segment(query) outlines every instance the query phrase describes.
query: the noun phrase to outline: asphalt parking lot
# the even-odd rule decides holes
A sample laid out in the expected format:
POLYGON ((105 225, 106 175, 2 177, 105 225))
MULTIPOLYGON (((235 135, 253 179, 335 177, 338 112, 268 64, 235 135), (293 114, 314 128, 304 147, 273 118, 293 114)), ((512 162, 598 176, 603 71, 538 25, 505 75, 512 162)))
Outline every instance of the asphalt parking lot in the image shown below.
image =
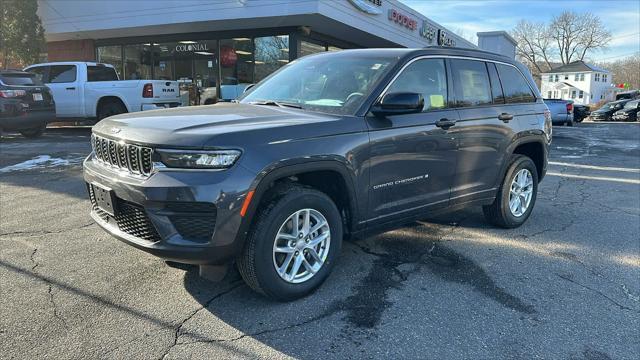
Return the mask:
POLYGON ((640 124, 582 124, 572 128, 555 127, 548 175, 541 185, 537 205, 528 223, 516 230, 497 229, 485 224, 480 209, 470 209, 421 221, 408 227, 344 245, 340 262, 326 284, 313 296, 291 303, 273 303, 248 290, 235 271, 219 284, 198 278, 196 267, 175 267, 111 238, 92 222, 81 172, 81 161, 89 151, 88 129, 52 129, 38 141, 7 135, 0 144, 0 359, 70 358, 158 359, 211 358, 360 358, 565 359, 639 359, 640 349, 640 124))

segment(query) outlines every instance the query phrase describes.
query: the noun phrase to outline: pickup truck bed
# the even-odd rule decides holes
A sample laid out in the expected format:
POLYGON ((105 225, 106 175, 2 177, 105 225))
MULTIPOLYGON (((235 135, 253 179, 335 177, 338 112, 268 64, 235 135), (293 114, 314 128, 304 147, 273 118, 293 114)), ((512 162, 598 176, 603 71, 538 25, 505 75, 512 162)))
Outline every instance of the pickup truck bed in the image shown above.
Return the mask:
POLYGON ((568 126, 572 126, 574 121, 573 106, 573 102, 569 100, 555 99, 543 99, 544 102, 550 110, 553 125, 554 124, 564 124, 568 126))

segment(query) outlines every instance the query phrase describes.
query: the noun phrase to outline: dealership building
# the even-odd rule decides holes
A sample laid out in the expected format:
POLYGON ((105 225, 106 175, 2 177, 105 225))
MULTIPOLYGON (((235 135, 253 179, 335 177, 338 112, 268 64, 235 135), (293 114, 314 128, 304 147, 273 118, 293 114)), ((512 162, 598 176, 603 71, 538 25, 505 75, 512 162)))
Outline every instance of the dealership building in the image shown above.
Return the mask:
MULTIPOLYGON (((46 32, 48 61, 94 61, 111 64, 117 69, 121 79, 158 79, 177 80, 203 87, 255 83, 289 62, 306 55, 319 52, 353 48, 450 46, 477 48, 474 44, 448 30, 399 1, 391 0, 172 0, 163 1, 140 0, 123 3, 105 0, 80 2, 72 0, 39 0, 39 14, 46 32)), ((483 48, 511 55, 514 44, 505 32, 478 33, 483 48)))

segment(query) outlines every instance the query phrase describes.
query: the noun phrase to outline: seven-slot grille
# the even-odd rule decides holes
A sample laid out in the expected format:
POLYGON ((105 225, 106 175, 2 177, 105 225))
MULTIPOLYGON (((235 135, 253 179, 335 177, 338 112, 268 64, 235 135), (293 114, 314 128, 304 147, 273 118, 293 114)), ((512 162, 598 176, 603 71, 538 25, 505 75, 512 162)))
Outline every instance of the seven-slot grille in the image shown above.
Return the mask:
POLYGON ((152 150, 151 148, 130 144, 110 139, 105 138, 92 134, 91 139, 92 147, 97 159, 102 163, 120 170, 123 170, 135 175, 149 176, 152 170, 152 162, 151 158, 152 150))

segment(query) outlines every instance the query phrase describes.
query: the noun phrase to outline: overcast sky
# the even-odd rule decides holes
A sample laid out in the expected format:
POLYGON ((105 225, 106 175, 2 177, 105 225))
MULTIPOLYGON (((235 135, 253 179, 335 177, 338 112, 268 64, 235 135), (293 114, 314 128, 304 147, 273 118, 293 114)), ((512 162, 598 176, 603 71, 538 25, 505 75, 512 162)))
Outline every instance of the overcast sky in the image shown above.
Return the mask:
POLYGON ((480 31, 511 30, 522 18, 537 22, 549 22, 553 16, 560 14, 563 10, 572 10, 578 12, 591 12, 599 16, 612 34, 612 40, 610 45, 606 50, 590 53, 591 60, 604 61, 610 61, 640 52, 640 0, 600 0, 596 1, 580 0, 400 0, 404 3, 450 30, 462 30, 467 37, 473 37, 475 42, 475 34, 480 31))

